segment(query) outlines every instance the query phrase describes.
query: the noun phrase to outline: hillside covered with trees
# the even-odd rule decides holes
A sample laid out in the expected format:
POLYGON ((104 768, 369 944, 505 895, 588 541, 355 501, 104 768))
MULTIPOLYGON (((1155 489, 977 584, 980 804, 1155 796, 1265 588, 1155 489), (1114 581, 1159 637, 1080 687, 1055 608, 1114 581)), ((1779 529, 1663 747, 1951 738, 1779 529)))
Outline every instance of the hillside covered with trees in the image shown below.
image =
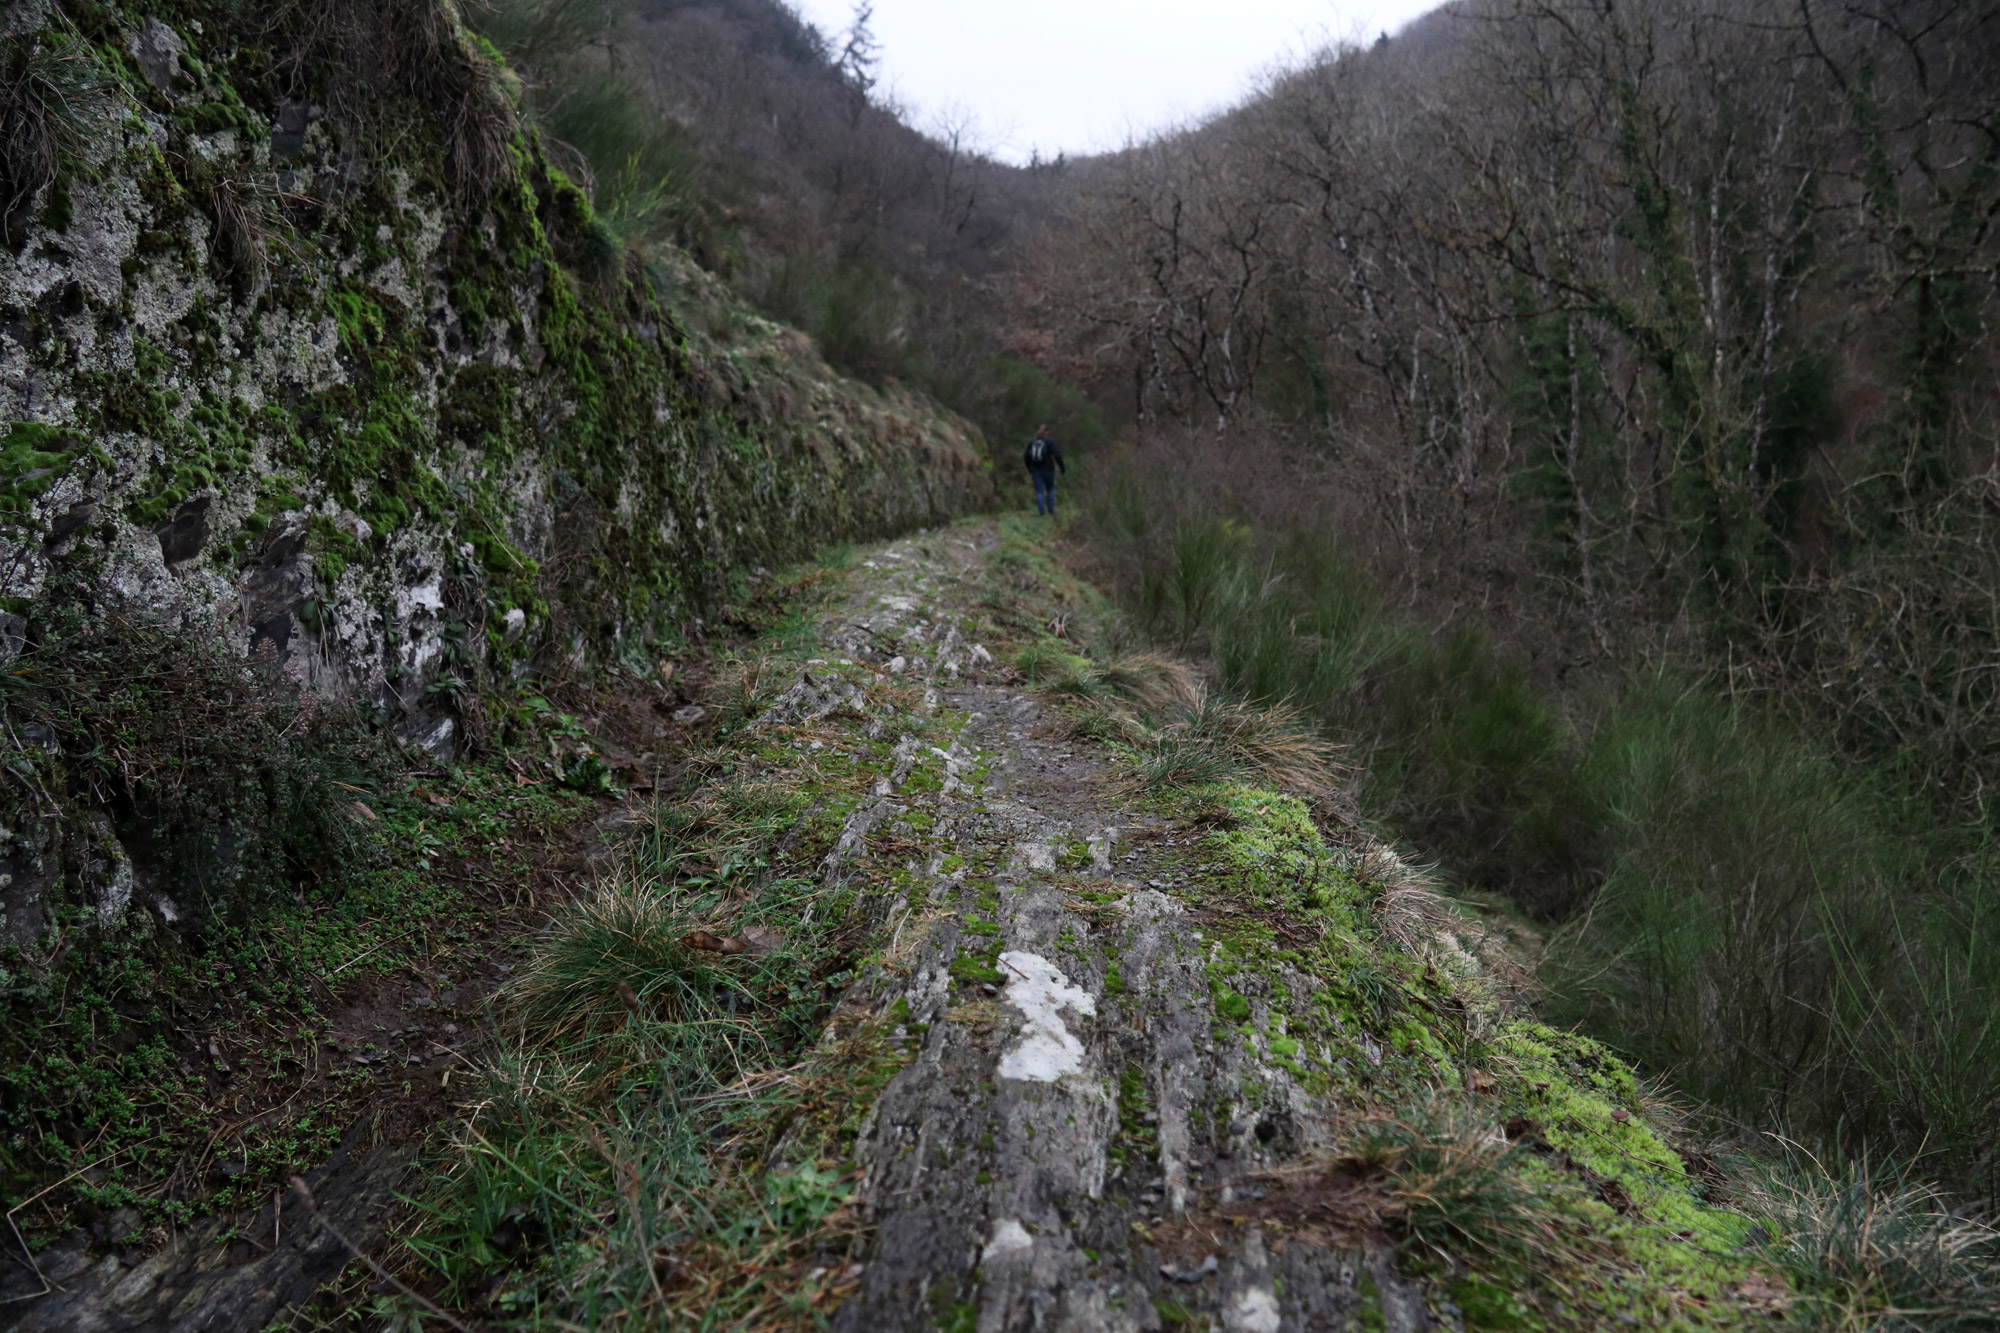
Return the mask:
POLYGON ((1993 813, 2000 672, 1994 307, 2000 247, 2000 30, 1989 6, 1943 4, 1452 4, 1374 49, 1332 51, 1218 121, 1135 148, 1093 175, 1068 232, 1036 251, 1023 276, 1054 364, 1099 381, 1139 423, 1134 465, 1107 497, 1105 555, 1162 633, 1205 646, 1236 689, 1301 702, 1368 755, 1361 799, 1468 887, 1501 893, 1556 929, 1543 968, 1549 1003, 1744 1122, 1870 1153, 1910 1153, 1979 1199, 1991 1196, 1993 813))
POLYGON ((2000 1316, 2000 387, 2000 8, 1973 0, 1452 0, 1401 32, 1292 61, 1231 110, 1091 158, 1000 164, 965 123, 921 123, 886 95, 869 9, 822 33, 778 0, 342 0, 329 6, 31 0, 0 19, 1 716, 12 784, 0 797, 0 1324, 23 1327, 638 1328, 1180 1329, 1987 1328, 2000 1316), (1017 450, 1046 421, 1069 451, 1059 523, 977 514, 1024 500, 1017 450))

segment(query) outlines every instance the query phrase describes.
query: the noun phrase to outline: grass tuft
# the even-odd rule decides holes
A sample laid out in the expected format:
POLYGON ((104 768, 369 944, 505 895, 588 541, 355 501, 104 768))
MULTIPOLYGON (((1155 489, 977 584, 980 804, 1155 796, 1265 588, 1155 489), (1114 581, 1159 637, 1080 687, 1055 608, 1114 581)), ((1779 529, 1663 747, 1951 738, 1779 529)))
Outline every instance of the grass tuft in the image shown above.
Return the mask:
POLYGON ((2000 1326, 2000 1230, 1955 1210, 1935 1189, 1904 1176, 1885 1175, 1858 1164, 1839 1175, 1828 1174, 1815 1163, 1795 1162, 1771 1172, 1749 1204, 1769 1234, 1765 1254, 1786 1270, 1800 1294, 1792 1318, 1801 1327, 1851 1333, 1926 1333, 2000 1326))
POLYGON ((787 664, 763 653, 732 657, 722 665, 709 692, 709 699, 723 724, 733 729, 758 717, 774 703, 789 683, 792 671, 787 664))
POLYGON ((11 246, 25 239, 26 216, 43 190, 56 181, 65 158, 75 153, 84 140, 93 109, 102 106, 107 82, 90 58, 87 45, 72 33, 59 30, 32 38, 12 40, 0 57, 0 239, 11 246))
POLYGON ((733 984, 681 940, 693 926, 682 909, 651 884, 623 878, 604 883, 560 915, 510 989, 510 1001, 526 1028, 540 1040, 551 1041, 616 1032, 635 1014, 621 991, 624 986, 637 1000, 637 1014, 668 1023, 705 1009, 714 995, 733 984))
POLYGON ((1547 1188, 1522 1169, 1519 1154, 1490 1113, 1440 1093, 1369 1122, 1360 1133, 1355 1159, 1364 1167, 1381 1172, 1389 1182, 1389 1214, 1409 1243, 1443 1258, 1491 1270, 1515 1269, 1548 1274, 1574 1267, 1586 1257, 1581 1243, 1558 1225, 1559 1211, 1547 1188))
POLYGON ((1197 684, 1191 696, 1163 711, 1168 719, 1154 734, 1140 758, 1142 781, 1149 787, 1188 786, 1244 775, 1285 790, 1310 793, 1327 790, 1340 774, 1336 747, 1322 737, 1288 704, 1256 705, 1229 700, 1197 684))

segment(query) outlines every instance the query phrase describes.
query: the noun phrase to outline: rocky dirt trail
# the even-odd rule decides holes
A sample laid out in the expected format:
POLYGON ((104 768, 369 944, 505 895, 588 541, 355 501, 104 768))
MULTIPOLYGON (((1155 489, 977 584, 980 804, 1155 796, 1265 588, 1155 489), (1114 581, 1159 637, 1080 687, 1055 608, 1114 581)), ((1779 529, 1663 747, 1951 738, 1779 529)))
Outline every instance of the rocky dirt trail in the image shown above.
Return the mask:
MULTIPOLYGON (((1217 1330, 1223 1333, 1492 1327, 1464 1308, 1470 1301, 1550 1327, 1735 1326, 1743 1219, 1704 1205, 1682 1162, 1649 1125, 1636 1080, 1591 1044, 1529 1023, 1507 1006, 1487 928, 1412 884, 1389 851, 1318 802, 1259 786, 1252 771, 1189 786, 1140 781, 1144 732, 1118 721, 1110 668, 1068 651, 1110 623, 1103 600, 1060 569, 1045 531, 1019 519, 981 519, 879 545, 817 582, 818 607, 785 643, 753 644, 709 686, 685 773, 653 818, 758 791, 789 793, 797 822, 768 836, 764 889, 716 898, 707 949, 748 940, 775 882, 786 884, 782 941, 833 940, 824 1036, 750 1078, 812 1088, 799 1115, 725 1136, 709 1169, 741 1195, 808 1166, 844 1183, 846 1206, 758 1257, 702 1261, 703 1241, 630 1250, 643 1277, 596 1316, 521 1324, 509 1311, 604 1291, 621 1243, 609 1221, 568 1252, 604 1256, 581 1280, 551 1279, 531 1253, 483 1278, 465 1325, 579 1328, 616 1306, 623 1327, 829 1327, 842 1333, 1217 1330), (1362 1125, 1385 1116, 1411 1126, 1400 1150, 1514 1173, 1564 1211, 1533 1234, 1560 1239, 1561 1295, 1492 1283, 1434 1245, 1413 1247, 1408 1175, 1354 1150, 1362 1125), (753 1314, 718 1316, 716 1294, 760 1285, 753 1314)), ((258 1328, 350 1265, 329 1233, 289 1201, 243 1228, 252 1253, 189 1245, 128 1269, 102 1259, 18 1328, 258 1328)), ((337 1160, 313 1179, 329 1214, 372 1246, 411 1157, 337 1160)), ((647 830, 641 803, 627 802, 596 822, 647 830)))
POLYGON ((1271 1192, 1251 1179, 1323 1146, 1331 1110, 1240 1038, 1218 1034, 1208 970, 1215 947, 1203 931, 1213 909, 1191 905, 1189 889, 1231 874, 1203 858, 1205 830, 1136 802, 1128 768, 995 662, 976 634, 1000 534, 990 522, 884 547, 859 571, 857 592, 826 624, 826 639, 855 661, 925 681, 927 703, 959 722, 934 792, 910 789, 911 764, 899 760, 850 828, 924 828, 915 888, 881 906, 893 980, 872 999, 890 1006, 915 1057, 879 1096, 860 1135, 861 1199, 874 1228, 861 1283, 833 1323, 846 1331, 934 1328, 1138 1330, 1208 1311, 1231 1333, 1346 1327, 1359 1318, 1396 1331, 1430 1326, 1414 1286, 1393 1273, 1380 1243, 1300 1244, 1267 1233, 1256 1217, 1271 1192))

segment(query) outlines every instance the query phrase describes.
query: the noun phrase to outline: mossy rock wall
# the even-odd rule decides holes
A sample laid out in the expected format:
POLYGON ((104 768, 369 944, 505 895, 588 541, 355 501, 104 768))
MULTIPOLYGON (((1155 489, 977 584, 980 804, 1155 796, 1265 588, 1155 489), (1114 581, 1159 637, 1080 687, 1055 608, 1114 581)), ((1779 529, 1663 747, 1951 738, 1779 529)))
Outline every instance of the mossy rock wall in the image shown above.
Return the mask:
MULTIPOLYGON (((176 21, 112 10, 85 21, 43 14, 41 30, 8 36, 70 61, 77 150, 39 195, 0 262, 0 416, 4 417, 6 594, 24 615, 53 587, 83 587, 187 621, 206 622, 304 687, 357 695, 390 714, 410 713, 446 666, 494 669, 551 649, 580 663, 637 655, 699 614, 729 569, 796 557, 822 543, 933 523, 982 504, 991 486, 975 430, 924 401, 834 377, 801 338, 754 337, 747 348, 689 340, 646 273, 607 236, 582 194, 525 134, 512 135, 505 169, 475 203, 452 184, 450 136, 425 123, 345 125, 318 100, 282 97, 285 50, 256 44, 256 27, 222 7, 181 6, 176 21)), ((492 63, 494 96, 505 97, 506 72, 492 63)))
MULTIPOLYGON (((27 4, 0 18, 0 53, 12 109, 39 107, 56 166, 0 212, 0 665, 12 671, 60 626, 147 625, 239 655, 279 698, 342 701, 369 724, 447 757, 464 742, 455 708, 472 692, 538 671, 570 675, 649 664, 695 627, 736 570, 795 560, 825 543, 930 525, 986 504, 993 479, 976 429, 916 395, 836 377, 805 339, 757 318, 677 253, 629 253, 517 112, 518 82, 446 6, 337 0, 325 6, 27 4), (675 308, 701 314, 694 334, 675 308)), ((56 875, 49 810, 6 819, 13 892, 0 892, 0 944, 28 945, 44 915, 19 899, 56 875)))

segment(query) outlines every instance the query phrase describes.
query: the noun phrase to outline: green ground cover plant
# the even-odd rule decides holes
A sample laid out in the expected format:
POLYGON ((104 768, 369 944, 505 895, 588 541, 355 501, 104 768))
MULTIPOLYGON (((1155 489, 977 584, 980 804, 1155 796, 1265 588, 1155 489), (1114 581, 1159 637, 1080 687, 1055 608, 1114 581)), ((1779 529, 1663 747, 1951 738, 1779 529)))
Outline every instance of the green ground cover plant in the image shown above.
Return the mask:
MULTIPOLYGON (((1593 1039, 1548 1027, 1520 1011, 1519 941, 1489 933, 1476 910, 1445 895, 1426 873, 1365 836, 1353 847, 1326 841, 1319 827, 1340 824, 1338 784, 1366 779, 1323 734, 1309 744, 1298 703, 1246 700, 1179 660, 1132 646, 1133 620, 1088 595, 1064 599, 1019 592, 1066 541, 1035 525, 1002 519, 996 601, 1016 607, 1026 641, 1013 658, 1030 685, 1060 702, 1078 734, 1105 738, 1122 750, 1141 801, 1208 829, 1189 902, 1202 910, 1216 953, 1209 969, 1219 1037, 1242 1041, 1311 1089, 1335 1090, 1350 1111, 1324 1161, 1272 1175, 1272 1191, 1326 1190, 1397 1237, 1407 1270, 1438 1275, 1468 1329, 1599 1327, 1612 1320, 1659 1328, 1733 1327, 1756 1313, 1705 1293, 1770 1290, 1772 1311, 1791 1309, 1792 1285, 1814 1281, 1725 1203, 1727 1190, 1698 1181, 1661 1126, 1683 1126, 1625 1064, 1593 1039), (1299 740, 1276 750, 1228 750, 1214 762, 1162 768, 1156 743, 1197 698, 1230 710, 1244 728, 1299 740), (1291 1014, 1274 974, 1283 967, 1309 974, 1319 1003, 1291 1014), (1379 1040, 1379 1063, 1326 1063, 1326 1058, 1379 1040), (1063 639, 1034 632, 1067 609, 1063 639)), ((1177 571, 1194 586, 1206 575, 1199 553, 1177 571)), ((1399 627, 1378 623, 1371 633, 1393 646, 1399 627)), ((1138 1125, 1142 1094, 1119 1104, 1138 1125)), ((1825 1188, 1825 1174, 1799 1174, 1802 1186, 1825 1188)), ((1240 568, 1220 579, 1257 586, 1240 568)), ((1359 589, 1328 599, 1353 608, 1359 589)), ((1176 1302, 1174 1319, 1200 1320, 1176 1302)))
POLYGON ((739 595, 721 619, 755 636, 718 650, 705 692, 712 744, 693 750, 674 785, 657 793, 614 868, 582 896, 558 906, 495 1006, 503 1047, 449 1149, 439 1186, 421 1194, 406 1238, 411 1260, 449 1303, 522 1327, 594 1326, 609 1319, 660 1321, 672 1310, 699 1309, 717 1327, 772 1321, 808 1327, 839 1298, 845 1263, 829 1257, 803 1282, 805 1257, 842 1253, 856 1225, 844 1209, 852 1182, 837 1168, 869 1098, 904 1062, 878 1022, 828 1017, 859 965, 849 889, 828 900, 814 872, 866 788, 853 761, 789 733, 752 727, 819 647, 812 618, 852 555, 838 546, 811 565, 737 578, 739 595))
POLYGON ((352 717, 274 694, 251 666, 196 636, 138 621, 71 619, 52 622, 0 677, 0 718, 19 745, 8 828, 65 830, 46 845, 9 848, 16 881, 42 879, 54 949, 11 945, 1 951, 0 1189, 26 1235, 46 1240, 69 1225, 130 1207, 142 1228, 179 1225, 268 1196, 292 1172, 321 1160, 361 1111, 375 1080, 361 1067, 325 1069, 319 1046, 339 1001, 335 988, 411 970, 434 973, 466 955, 495 909, 453 868, 517 837, 531 842, 572 820, 583 800, 556 779, 523 787, 513 770, 490 764, 445 774, 407 775, 352 717), (36 815, 53 806, 64 822, 23 819, 22 802, 36 815), (100 836, 113 835, 130 860, 109 853, 100 836), (218 1128, 254 1110, 234 1134, 218 1128))
MULTIPOLYGON (((823 861, 891 755, 864 718, 842 714, 803 728, 767 721, 778 688, 744 682, 835 670, 787 610, 759 616, 773 637, 741 646, 712 685, 714 739, 644 821, 615 870, 553 914, 498 1008, 507 1040, 408 1236, 412 1262, 454 1307, 520 1329, 603 1325, 815 1327, 837 1306, 867 1235, 847 1206, 855 1131, 884 1084, 907 1064, 911 1005, 850 984, 893 968, 856 915, 872 891, 905 886, 901 858, 923 856, 922 824, 889 831, 885 855, 851 879, 827 879, 823 861)), ((1045 531, 1004 520, 976 592, 999 647, 1079 732, 1104 738, 1138 807, 1189 831, 1187 905, 1203 913, 1218 1039, 1240 1044, 1344 1108, 1336 1149, 1267 1181, 1280 1198, 1303 1179, 1353 1191, 1367 1218, 1399 1241, 1404 1266, 1439 1283, 1475 1328, 1573 1328, 1628 1314, 1656 1327, 1732 1327, 1742 1318, 1720 1293, 1758 1268, 1747 1217, 1712 1205, 1656 1128, 1640 1081, 1601 1045, 1509 1014, 1483 967, 1445 937, 1474 927, 1416 872, 1327 840, 1316 812, 1339 770, 1324 739, 1293 749, 1231 749, 1226 774, 1152 772, 1149 738, 1181 722, 1196 678, 1161 655, 1093 656, 1118 634, 1113 609, 1058 566, 1045 531), (1308 976, 1315 1003, 1296 1007, 1279 973, 1308 976)), ((971 884, 951 976, 967 997, 950 1020, 975 1029, 996 1024, 998 969, 960 970, 998 943, 998 894, 971 884)), ((1145 1070, 1115 1072, 1118 1130, 1109 1160, 1144 1179, 1160 1142, 1145 1070)), ((848 665, 873 715, 890 708, 942 747, 958 721, 908 712, 921 690, 848 665)), ((940 1297, 939 1324, 958 1328, 978 1307, 940 1297)), ((1104 922, 1117 921, 1116 894, 1077 893, 1104 922)), ((1060 849, 1055 874, 1090 865, 1088 846, 1060 849)), ((1224 733, 1297 727, 1284 712, 1224 733)), ((1125 989, 1106 975, 1104 1001, 1117 1004, 1125 989)), ((777 586, 831 584, 814 571, 777 586)), ((1227 699, 1240 719, 1267 710, 1227 699)))

